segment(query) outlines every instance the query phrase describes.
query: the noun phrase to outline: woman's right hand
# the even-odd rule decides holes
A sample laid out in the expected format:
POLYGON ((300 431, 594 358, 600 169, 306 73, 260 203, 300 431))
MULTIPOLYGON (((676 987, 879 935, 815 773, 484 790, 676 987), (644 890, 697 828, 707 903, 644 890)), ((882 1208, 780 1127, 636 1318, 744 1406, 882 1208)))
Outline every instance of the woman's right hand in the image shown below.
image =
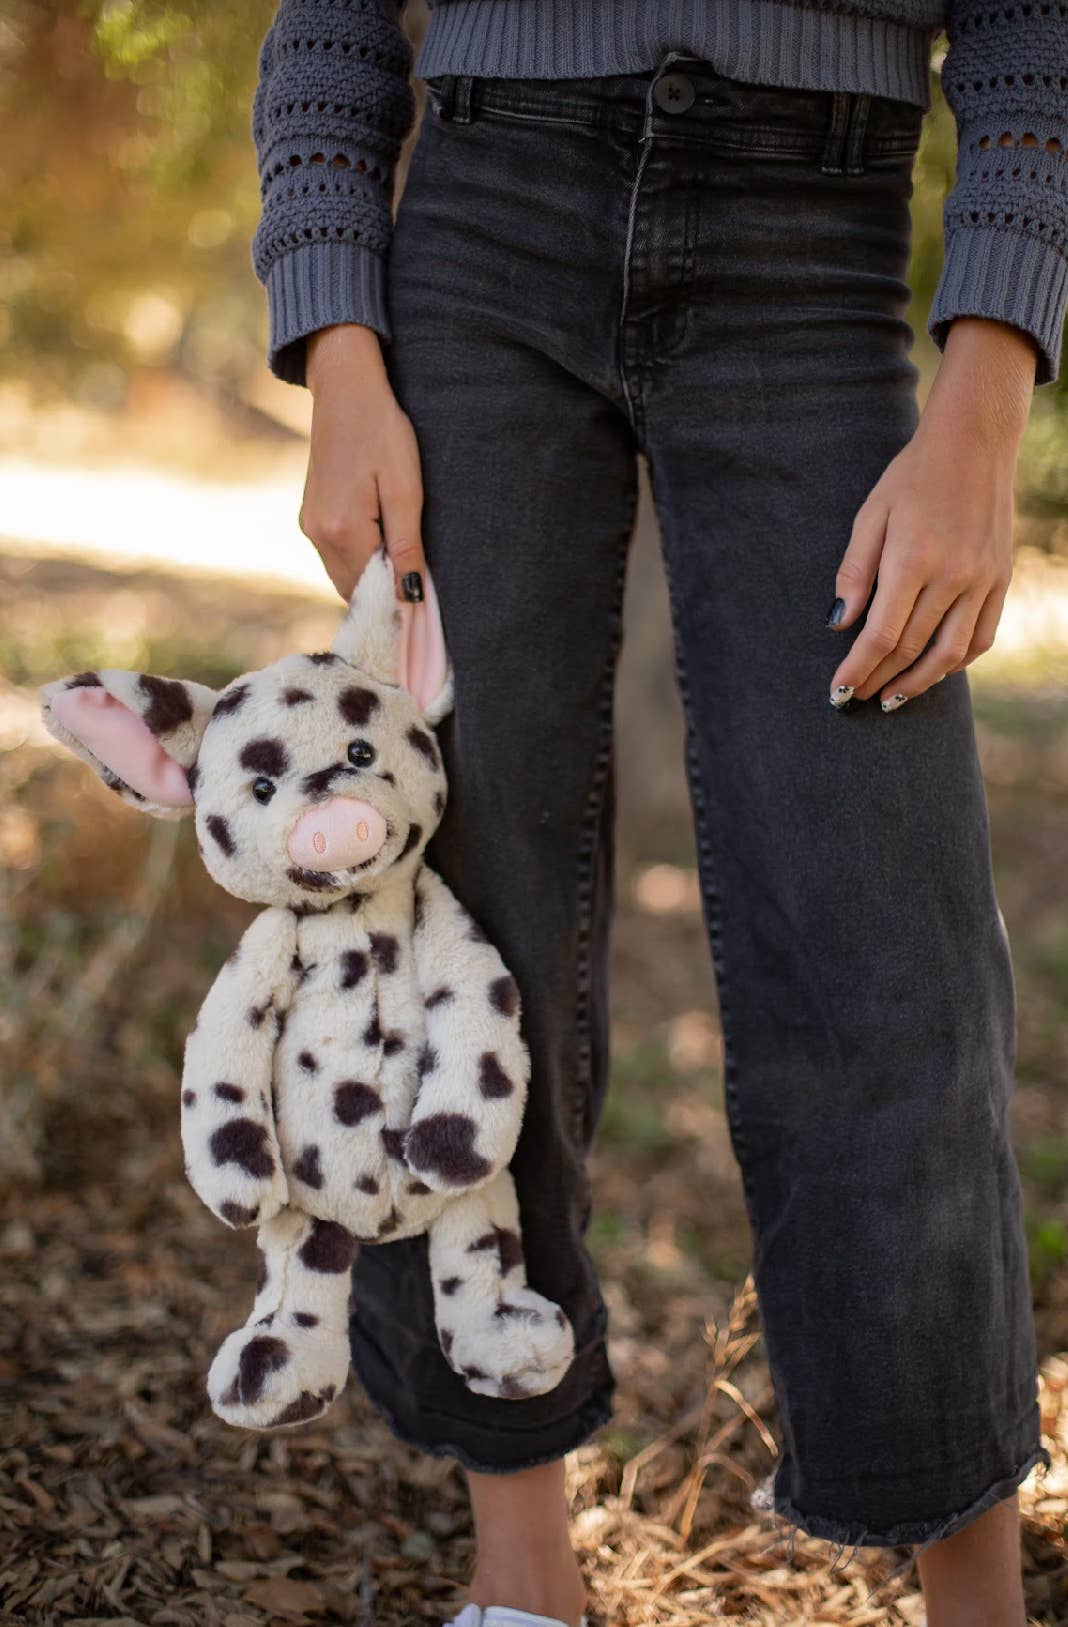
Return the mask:
POLYGON ((425 564, 421 538, 422 484, 418 448, 412 424, 398 404, 390 386, 377 332, 360 324, 342 324, 315 331, 306 341, 306 383, 313 397, 310 455, 298 525, 319 552, 330 580, 346 603, 368 559, 383 542, 394 565, 398 599, 422 599, 425 564))

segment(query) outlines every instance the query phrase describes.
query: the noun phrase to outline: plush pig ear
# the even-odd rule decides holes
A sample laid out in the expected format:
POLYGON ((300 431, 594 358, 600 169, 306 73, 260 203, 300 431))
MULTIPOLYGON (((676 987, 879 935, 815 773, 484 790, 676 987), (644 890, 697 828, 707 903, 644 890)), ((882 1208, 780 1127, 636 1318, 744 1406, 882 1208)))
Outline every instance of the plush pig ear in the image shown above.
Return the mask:
POLYGON ((384 548, 378 549, 364 567, 352 595, 349 610, 333 644, 334 652, 379 682, 402 685, 411 692, 429 724, 436 724, 451 708, 453 697, 452 678, 437 596, 429 571, 424 571, 424 600, 419 603, 399 602, 396 597, 394 567, 384 548))
POLYGON ((42 689, 44 723, 53 735, 97 772, 101 780, 132 806, 162 818, 177 818, 193 808, 189 772, 194 767, 203 734, 218 698, 215 691, 203 685, 113 669, 104 669, 58 680, 42 689))

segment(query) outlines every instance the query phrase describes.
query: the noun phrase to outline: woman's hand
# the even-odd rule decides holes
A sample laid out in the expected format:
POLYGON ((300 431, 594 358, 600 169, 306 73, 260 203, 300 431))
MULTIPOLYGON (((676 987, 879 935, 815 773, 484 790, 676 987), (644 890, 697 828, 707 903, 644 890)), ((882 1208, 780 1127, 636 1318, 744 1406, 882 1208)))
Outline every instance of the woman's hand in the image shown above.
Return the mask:
POLYGON ((331 581, 346 603, 368 559, 383 541, 395 568, 398 598, 422 599, 425 562, 421 539, 422 486, 418 448, 411 422, 397 403, 388 380, 378 336, 372 329, 354 323, 320 329, 307 339, 306 381, 313 398, 310 454, 299 525, 319 553, 331 581))
POLYGON ((951 326, 941 364, 913 439, 892 461, 856 515, 849 544, 838 572, 830 625, 846 629, 862 615, 878 578, 864 626, 831 679, 831 702, 838 708, 881 692, 883 711, 893 711, 947 675, 969 665, 992 645, 1012 573, 1014 479, 1017 456, 1034 385, 1036 353, 1033 341, 1020 330, 988 319, 958 317, 951 326))

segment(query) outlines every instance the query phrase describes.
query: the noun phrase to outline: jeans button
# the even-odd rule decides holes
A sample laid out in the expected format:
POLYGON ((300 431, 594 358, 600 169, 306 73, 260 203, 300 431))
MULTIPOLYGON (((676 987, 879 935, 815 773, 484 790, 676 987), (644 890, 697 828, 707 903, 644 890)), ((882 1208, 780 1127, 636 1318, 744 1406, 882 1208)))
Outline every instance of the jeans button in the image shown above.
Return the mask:
POLYGON ((684 74, 676 72, 669 72, 657 80, 654 89, 654 101, 663 112, 674 114, 685 113, 695 102, 695 93, 692 81, 684 74))

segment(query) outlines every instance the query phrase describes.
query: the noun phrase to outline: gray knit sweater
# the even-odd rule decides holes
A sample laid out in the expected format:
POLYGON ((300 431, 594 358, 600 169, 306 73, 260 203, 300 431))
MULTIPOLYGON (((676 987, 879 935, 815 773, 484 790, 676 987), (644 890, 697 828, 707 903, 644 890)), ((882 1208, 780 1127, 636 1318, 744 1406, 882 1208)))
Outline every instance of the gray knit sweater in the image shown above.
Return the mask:
MULTIPOLYGON (((425 78, 449 72, 500 77, 570 78, 648 70, 673 49, 701 57, 730 77, 785 86, 863 91, 930 107, 930 49, 943 28, 949 41, 940 79, 957 127, 956 178, 944 202, 944 260, 927 327, 940 350, 955 316, 977 315, 1009 322, 1032 336, 1038 345, 1037 386, 1058 378, 1068 287, 1068 0, 837 0, 833 10, 822 0, 437 0, 414 71, 425 78)), ((269 298, 269 366, 281 379, 303 384, 305 336, 323 326, 359 322, 390 338, 384 271, 391 230, 394 164, 413 117, 411 51, 398 19, 398 0, 282 0, 261 49, 253 122, 263 207, 253 244, 253 264, 269 298)))

